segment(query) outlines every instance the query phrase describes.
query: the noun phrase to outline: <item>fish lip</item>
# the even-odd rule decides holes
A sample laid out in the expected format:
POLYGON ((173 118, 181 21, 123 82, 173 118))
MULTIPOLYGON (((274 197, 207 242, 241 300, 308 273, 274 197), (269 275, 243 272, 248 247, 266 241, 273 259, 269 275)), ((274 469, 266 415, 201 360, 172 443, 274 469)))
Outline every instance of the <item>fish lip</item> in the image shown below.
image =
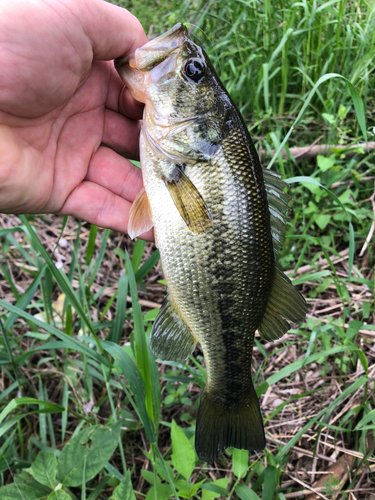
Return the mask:
POLYGON ((114 62, 115 67, 121 79, 125 86, 129 88, 134 99, 142 103, 145 103, 146 96, 144 90, 144 74, 137 69, 135 65, 135 61, 134 54, 116 59, 114 62))
POLYGON ((139 48, 135 51, 135 63, 137 68, 141 71, 146 71, 151 69, 165 60, 171 54, 182 46, 185 41, 189 39, 187 29, 182 23, 179 23, 165 33, 148 42, 143 46, 139 48))
MULTIPOLYGON (((148 42, 133 53, 119 58, 114 61, 115 67, 121 78, 125 84, 132 92, 134 97, 142 102, 145 102, 145 96, 141 87, 145 82, 145 78, 148 78, 149 83, 153 80, 152 76, 152 69, 166 61, 173 53, 177 53, 187 40, 189 40, 187 29, 183 24, 179 23, 165 33, 148 42), (149 76, 145 77, 148 72, 149 76)), ((169 72, 163 67, 166 73, 164 76, 166 79, 169 72)), ((155 79, 156 74, 159 81, 159 72, 153 74, 155 79)))
POLYGON ((139 48, 132 54, 115 59, 115 65, 116 69, 120 68, 128 63, 131 67, 143 70, 147 68, 150 64, 151 55, 147 55, 146 53, 151 51, 155 57, 155 52, 166 54, 163 60, 172 52, 181 46, 188 37, 188 33, 186 27, 181 23, 177 23, 176 25, 166 32, 159 36, 151 40, 141 47, 139 48))
POLYGON ((120 57, 114 60, 114 64, 115 68, 120 75, 121 71, 128 66, 129 66, 134 69, 136 68, 135 61, 135 53, 126 56, 120 57))
POLYGON ((188 37, 188 32, 186 27, 181 23, 177 23, 176 25, 166 32, 159 36, 149 41, 144 45, 136 50, 136 52, 142 51, 143 49, 147 49, 159 47, 165 47, 166 50, 171 51, 171 43, 174 49, 181 45, 188 37))

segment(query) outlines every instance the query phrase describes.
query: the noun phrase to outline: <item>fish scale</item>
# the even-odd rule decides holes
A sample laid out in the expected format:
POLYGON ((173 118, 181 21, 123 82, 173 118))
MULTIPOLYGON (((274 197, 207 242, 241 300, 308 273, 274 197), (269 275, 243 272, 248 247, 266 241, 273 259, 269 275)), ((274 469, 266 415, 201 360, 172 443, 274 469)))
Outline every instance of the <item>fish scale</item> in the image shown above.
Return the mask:
POLYGON ((262 169, 255 149, 243 120, 218 78, 206 54, 189 39, 185 26, 179 25, 137 50, 133 59, 116 61, 116 68, 135 98, 146 103, 140 145, 144 189, 135 200, 130 214, 129 233, 134 237, 153 226, 168 289, 168 293, 152 328, 150 344, 155 355, 163 360, 182 361, 192 353, 197 343, 201 344, 207 370, 207 382, 201 397, 197 418, 195 443, 198 456, 205 461, 215 460, 229 445, 256 451, 265 448, 265 438, 259 404, 251 379, 251 364, 255 330, 268 341, 278 338, 290 328, 288 320, 295 322, 303 321, 306 311, 305 301, 282 271, 275 259, 274 249, 282 237, 288 197, 284 192, 285 185, 278 175, 262 169))

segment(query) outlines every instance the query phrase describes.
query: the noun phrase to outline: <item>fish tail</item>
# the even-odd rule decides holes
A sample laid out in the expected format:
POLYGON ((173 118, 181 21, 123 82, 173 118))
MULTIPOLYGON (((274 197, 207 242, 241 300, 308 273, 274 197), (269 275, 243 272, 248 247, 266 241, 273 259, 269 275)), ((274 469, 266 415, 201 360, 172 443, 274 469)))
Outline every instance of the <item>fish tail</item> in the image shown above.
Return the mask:
POLYGON ((225 405, 217 398, 212 397, 207 389, 202 394, 197 416, 195 442, 195 446, 198 457, 206 462, 210 462, 218 458, 223 452, 227 448, 232 446, 239 449, 246 449, 251 451, 258 450, 263 450, 265 446, 265 438, 262 419, 260 411, 259 402, 254 388, 251 383, 251 387, 245 402, 235 406, 231 406, 225 405))

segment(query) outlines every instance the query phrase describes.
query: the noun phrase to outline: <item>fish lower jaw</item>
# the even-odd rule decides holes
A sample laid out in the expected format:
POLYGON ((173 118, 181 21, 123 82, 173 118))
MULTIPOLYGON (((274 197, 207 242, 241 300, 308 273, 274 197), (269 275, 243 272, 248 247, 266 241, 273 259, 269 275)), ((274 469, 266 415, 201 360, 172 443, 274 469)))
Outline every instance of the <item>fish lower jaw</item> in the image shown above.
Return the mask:
POLYGON ((128 87, 131 92, 133 98, 138 101, 144 103, 146 102, 146 94, 144 90, 144 75, 139 71, 135 68, 131 66, 132 60, 127 58, 117 59, 115 62, 115 66, 124 84, 128 87))

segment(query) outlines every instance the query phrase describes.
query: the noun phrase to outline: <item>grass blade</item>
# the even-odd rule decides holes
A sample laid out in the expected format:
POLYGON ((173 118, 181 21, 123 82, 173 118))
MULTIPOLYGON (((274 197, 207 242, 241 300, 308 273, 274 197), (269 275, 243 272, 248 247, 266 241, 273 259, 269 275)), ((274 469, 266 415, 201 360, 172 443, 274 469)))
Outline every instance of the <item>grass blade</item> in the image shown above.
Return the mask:
POLYGON ((144 382, 139 369, 130 356, 119 346, 111 342, 106 341, 102 343, 106 350, 114 359, 118 364, 126 379, 135 398, 137 404, 134 408, 138 415, 145 429, 146 435, 150 443, 156 443, 156 438, 152 423, 148 414, 145 401, 146 397, 146 391, 144 382))
POLYGON ((96 237, 98 229, 98 226, 91 224, 88 242, 87 244, 86 255, 86 265, 89 265, 91 262, 95 248, 96 237))
POLYGON ((124 326, 126 311, 127 302, 128 286, 128 276, 121 276, 119 280, 116 309, 116 313, 114 321, 113 329, 108 340, 109 340, 119 345, 122 335, 124 326))
POLYGON ((125 268, 129 281, 130 293, 132 301, 132 305, 134 326, 134 335, 136 351, 137 361, 139 369, 144 381, 146 389, 146 405, 149 416, 154 421, 151 385, 150 368, 148 354, 148 348, 145 333, 142 313, 138 297, 137 287, 134 274, 129 256, 126 252, 125 268))

